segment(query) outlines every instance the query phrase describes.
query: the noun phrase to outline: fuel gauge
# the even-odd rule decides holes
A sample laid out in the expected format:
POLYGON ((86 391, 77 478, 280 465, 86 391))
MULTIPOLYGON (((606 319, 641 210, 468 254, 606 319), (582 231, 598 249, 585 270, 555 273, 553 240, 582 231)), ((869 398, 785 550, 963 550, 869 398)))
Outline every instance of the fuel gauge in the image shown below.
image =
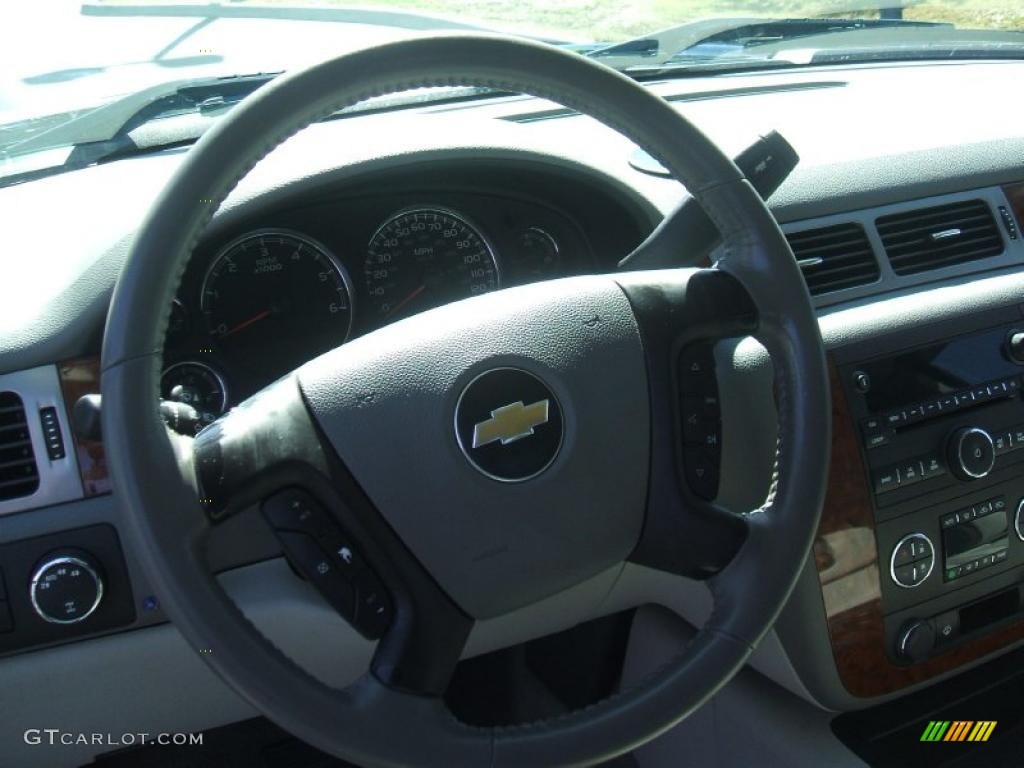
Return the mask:
POLYGON ((539 227, 533 226, 522 230, 518 237, 518 244, 519 266, 527 281, 537 280, 550 277, 560 272, 561 256, 558 242, 549 232, 539 227))

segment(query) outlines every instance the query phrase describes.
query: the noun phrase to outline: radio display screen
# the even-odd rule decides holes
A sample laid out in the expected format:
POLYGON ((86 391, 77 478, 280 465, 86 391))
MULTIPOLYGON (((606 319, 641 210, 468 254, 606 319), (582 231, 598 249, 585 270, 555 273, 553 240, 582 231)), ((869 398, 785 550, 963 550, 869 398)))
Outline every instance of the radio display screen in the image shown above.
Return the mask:
POLYGON ((869 375, 872 383, 870 391, 865 395, 869 409, 876 413, 958 392, 989 381, 1020 374, 1020 369, 1002 355, 1002 344, 1007 330, 1001 328, 961 337, 887 358, 864 363, 858 367, 869 375))
POLYGON ((943 544, 946 569, 957 568, 979 560, 985 565, 984 559, 1008 549, 1008 539, 1007 514, 1005 510, 986 515, 967 522, 958 524, 943 531, 943 544))

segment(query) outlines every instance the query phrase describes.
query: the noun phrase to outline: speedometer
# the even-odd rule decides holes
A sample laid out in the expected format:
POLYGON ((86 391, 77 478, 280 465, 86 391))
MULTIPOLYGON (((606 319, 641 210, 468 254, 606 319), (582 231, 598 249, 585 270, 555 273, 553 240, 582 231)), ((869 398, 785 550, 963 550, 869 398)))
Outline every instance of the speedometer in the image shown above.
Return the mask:
POLYGON ((217 256, 209 267, 202 286, 200 306, 209 330, 229 368, 247 369, 248 377, 258 388, 345 341, 350 329, 352 317, 351 293, 347 273, 335 257, 322 245, 304 235, 284 230, 258 230, 230 242, 217 256))
POLYGON ((478 230, 459 214, 440 208, 414 208, 397 213, 382 224, 371 239, 364 267, 366 286, 378 320, 391 321, 424 309, 493 290, 500 285, 499 272, 493 249, 478 230))

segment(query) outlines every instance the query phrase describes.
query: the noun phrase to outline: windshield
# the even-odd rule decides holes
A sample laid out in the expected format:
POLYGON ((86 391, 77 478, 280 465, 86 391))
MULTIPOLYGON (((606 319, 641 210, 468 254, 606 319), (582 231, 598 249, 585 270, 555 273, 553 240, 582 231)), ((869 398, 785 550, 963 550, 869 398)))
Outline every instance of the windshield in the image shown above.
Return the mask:
POLYGON ((1024 58, 1024 0, 1013 2, 979 0, 803 2, 796 0, 752 0, 746 3, 699 0, 422 0, 402 3, 361 0, 353 5, 339 0, 314 2, 233 0, 223 3, 129 0, 9 2, 0 13, 5 31, 0 49, 0 177, 67 161, 72 148, 80 162, 95 162, 140 145, 139 137, 124 138, 147 121, 188 113, 212 120, 273 75, 359 47, 404 36, 456 30, 482 30, 530 37, 566 47, 637 77, 685 75, 731 69, 751 70, 885 60, 971 58, 1024 58))

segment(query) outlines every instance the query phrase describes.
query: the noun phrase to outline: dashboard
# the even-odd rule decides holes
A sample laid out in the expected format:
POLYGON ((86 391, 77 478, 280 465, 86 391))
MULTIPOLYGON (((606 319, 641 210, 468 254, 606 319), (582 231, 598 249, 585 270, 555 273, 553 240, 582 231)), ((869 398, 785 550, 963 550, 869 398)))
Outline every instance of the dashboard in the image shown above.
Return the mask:
MULTIPOLYGON (((765 130, 776 129, 796 147, 802 162, 768 202, 806 268, 833 374, 833 472, 815 550, 784 613, 751 662, 774 681, 822 710, 850 710, 901 697, 1024 643, 1024 523, 1018 523, 1024 451, 1004 450, 1024 423, 1021 391, 991 388, 1024 384, 1005 343, 1024 326, 1024 243, 1017 231, 1024 223, 1024 115, 1001 86, 1024 76, 1024 65, 1007 63, 835 67, 806 72, 699 78, 650 84, 734 155, 765 130), (986 235, 976 258, 941 260, 924 269, 892 240, 919 215, 938 216, 939 233, 984 221, 986 235), (967 428, 992 437, 993 464, 974 478, 954 465, 949 441, 967 428), (936 122, 933 109, 955 91, 961 106, 936 122), (942 402, 983 388, 986 395, 952 411, 942 402), (907 422, 890 427, 872 422, 912 410, 907 422)), ((161 397, 195 405, 204 423, 309 359, 403 317, 469 295, 574 274, 609 271, 685 198, 675 181, 634 167, 635 146, 598 124, 540 100, 513 97, 441 108, 421 107, 315 125, 281 147, 246 178, 218 212, 196 250, 168 316, 161 397)), ((135 228, 181 161, 185 149, 172 149, 0 190, 6 252, 45 254, 22 262, 0 282, 0 393, 18 393, 20 406, 0 400, 5 429, 33 449, 33 477, 16 479, 27 494, 0 498, 0 694, 12 730, 57 720, 100 731, 90 693, 101 678, 133 729, 173 722, 183 729, 250 716, 252 712, 205 669, 167 624, 156 592, 123 534, 126 514, 111 493, 101 441, 74 428, 70 414, 79 397, 100 392, 99 357, 108 304, 135 228), (40 620, 29 599, 29 584, 48 554, 72 550, 105 583, 105 596, 80 623, 58 624, 40 620), (61 681, 61 695, 32 695, 45 668, 61 681), (190 691, 191 701, 153 702, 153 689, 190 691), (99 193, 118 189, 116 205, 99 193)), ((318 674, 341 685, 361 673, 373 647, 296 584, 271 535, 243 514, 211 548, 210 561, 262 630, 318 674)), ((721 402, 720 504, 746 509, 769 480, 775 439, 770 362, 749 338, 715 347, 721 402)), ((628 568, 556 596, 540 613, 478 622, 468 647, 475 654, 632 606, 632 586, 656 576, 628 568)), ((707 602, 700 590, 673 578, 664 584, 667 605, 699 625, 707 602)), ((67 752, 87 763, 91 751, 67 752)))
POLYGON ((197 430, 254 392, 320 354, 382 326, 427 309, 467 297, 540 280, 614 269, 616 261, 642 238, 642 222, 627 208, 569 178, 548 172, 517 173, 505 166, 460 168, 456 166, 419 172, 413 184, 403 175, 377 177, 371 184, 346 187, 260 213, 203 242, 196 250, 170 311, 161 389, 162 398, 186 403, 198 410, 197 430))

